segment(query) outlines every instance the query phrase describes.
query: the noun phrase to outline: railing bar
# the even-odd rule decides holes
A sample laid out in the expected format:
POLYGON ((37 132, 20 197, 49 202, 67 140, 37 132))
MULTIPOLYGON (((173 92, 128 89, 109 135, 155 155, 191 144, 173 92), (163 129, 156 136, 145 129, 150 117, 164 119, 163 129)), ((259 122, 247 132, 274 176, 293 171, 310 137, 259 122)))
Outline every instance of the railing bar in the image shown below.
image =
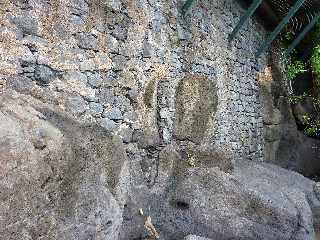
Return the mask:
POLYGON ((312 20, 304 29, 292 43, 288 48, 286 51, 286 55, 289 55, 295 47, 299 44, 309 31, 313 28, 320 18, 320 13, 318 13, 312 20))
POLYGON ((242 27, 249 19, 254 13, 259 6, 261 5, 262 1, 263 0, 254 0, 252 4, 251 4, 249 8, 246 12, 240 19, 238 23, 229 36, 229 42, 233 40, 236 35, 242 27))
POLYGON ((293 7, 292 7, 288 13, 285 18, 282 19, 282 20, 274 30, 269 36, 265 42, 259 49, 256 54, 256 57, 259 57, 263 52, 267 50, 267 49, 276 37, 281 31, 288 22, 301 7, 305 1, 306 0, 297 0, 293 7))

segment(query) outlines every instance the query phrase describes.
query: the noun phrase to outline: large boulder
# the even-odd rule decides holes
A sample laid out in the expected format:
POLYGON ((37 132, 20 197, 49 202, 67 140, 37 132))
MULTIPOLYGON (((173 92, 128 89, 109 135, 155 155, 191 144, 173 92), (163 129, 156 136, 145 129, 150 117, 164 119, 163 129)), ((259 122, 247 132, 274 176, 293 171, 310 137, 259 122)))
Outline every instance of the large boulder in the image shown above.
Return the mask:
POLYGON ((319 140, 308 137, 294 127, 289 125, 283 125, 282 134, 280 141, 279 146, 276 152, 276 162, 272 162, 279 165, 282 167, 290 169, 299 172, 305 176, 312 178, 318 176, 320 169, 320 142, 319 140))
MULTIPOLYGON (((127 239, 144 238, 146 233, 143 221, 139 215, 138 209, 143 209, 146 215, 150 216, 156 228, 160 234, 160 239, 182 239, 191 234, 219 240, 230 239, 276 239, 287 240, 291 239, 302 240, 313 239, 314 234, 311 209, 308 201, 312 201, 312 207, 319 206, 313 190, 314 182, 305 178, 299 174, 282 169, 273 165, 242 161, 236 164, 233 172, 227 172, 219 166, 199 164, 191 165, 179 147, 169 147, 160 154, 158 182, 153 188, 149 189, 141 185, 135 186, 130 194, 130 200, 126 206, 121 240, 127 239), (126 226, 136 226, 130 229, 126 226)), ((221 162, 221 155, 213 154, 210 163, 221 162)))
MULTIPOLYGON (((272 198, 272 202, 281 201, 281 196, 285 196, 289 201, 297 204, 298 216, 302 222, 299 223, 301 227, 301 231, 312 232, 312 223, 315 230, 319 232, 320 226, 320 200, 316 190, 316 183, 298 173, 284 169, 272 164, 264 163, 259 163, 259 164, 249 161, 237 161, 235 167, 235 174, 239 180, 249 188, 261 193, 272 198), (309 206, 312 211, 310 214, 309 206)), ((301 238, 296 237, 297 239, 301 238)))
POLYGON ((63 240, 96 239, 117 239, 119 227, 122 222, 122 208, 121 204, 124 191, 122 187, 122 178, 125 174, 126 162, 126 157, 119 140, 108 135, 101 127, 81 125, 68 116, 51 107, 29 97, 12 92, 1 95, 0 119, 0 233, 1 239, 15 240, 22 239, 59 239, 63 240))
POLYGON ((145 221, 152 223, 162 240, 181 239, 193 235, 214 239, 261 239, 302 240, 313 239, 314 235, 311 208, 317 213, 320 205, 315 192, 317 188, 314 182, 300 175, 269 164, 257 163, 242 160, 234 163, 223 149, 207 149, 192 143, 185 145, 169 145, 161 150, 158 157, 157 179, 151 187, 142 182, 143 173, 137 171, 139 164, 131 163, 129 176, 128 163, 120 139, 110 136, 102 127, 79 124, 66 114, 51 106, 24 95, 11 91, 1 95, 0 120, 0 145, 1 173, 0 188, 1 193, 0 232, 4 239, 99 239, 145 239, 150 233, 145 221))

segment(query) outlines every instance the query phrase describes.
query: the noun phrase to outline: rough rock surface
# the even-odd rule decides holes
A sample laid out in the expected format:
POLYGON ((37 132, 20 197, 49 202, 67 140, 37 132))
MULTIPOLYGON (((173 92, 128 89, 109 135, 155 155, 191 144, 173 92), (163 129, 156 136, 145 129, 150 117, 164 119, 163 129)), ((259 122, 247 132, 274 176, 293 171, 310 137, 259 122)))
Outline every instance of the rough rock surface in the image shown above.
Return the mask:
POLYGON ((2 165, 1 192, 2 204, 0 232, 7 239, 135 239, 142 239, 148 235, 144 226, 144 221, 137 209, 142 209, 152 220, 162 239, 181 239, 190 234, 205 236, 214 239, 291 239, 313 239, 314 234, 311 209, 308 200, 315 206, 319 203, 314 192, 314 183, 297 174, 271 165, 242 160, 236 163, 224 152, 204 151, 192 143, 183 147, 176 145, 168 145, 159 153, 158 175, 151 186, 143 184, 143 174, 135 163, 129 163, 119 138, 110 136, 108 132, 97 125, 83 125, 51 106, 26 95, 22 95, 12 91, 7 91, 1 95, 1 155, 2 165))
MULTIPOLYGON (((172 147, 167 149, 162 153, 159 168, 159 180, 151 190, 135 186, 125 215, 121 239, 132 239, 143 236, 143 227, 139 215, 133 211, 139 208, 146 209, 152 218, 153 222, 161 234, 162 239, 181 239, 185 236, 191 234, 208 237, 214 239, 299 239, 313 239, 314 235, 312 215, 308 200, 312 199, 318 205, 313 189, 314 182, 296 173, 291 172, 269 164, 259 164, 252 162, 235 163, 234 174, 227 173, 215 167, 206 166, 190 166, 187 157, 186 159, 172 147), (133 229, 126 226, 135 226, 133 229)), ((218 159, 212 159, 213 163, 218 159)))
POLYGON ((306 136, 303 132, 298 130, 297 121, 300 122, 296 118, 300 114, 292 114, 297 108, 297 104, 293 104, 289 102, 287 80, 283 68, 283 61, 276 52, 274 49, 271 59, 271 67, 267 68, 259 79, 261 95, 263 106, 263 116, 265 136, 265 161, 273 163, 285 168, 299 172, 305 176, 314 177, 320 174, 320 141, 306 136), (293 111, 291 106, 291 105, 293 105, 293 111))
POLYGON ((243 160, 233 163, 230 157, 220 152, 211 151, 209 154, 193 144, 183 147, 169 145, 159 153, 158 178, 151 189, 142 184, 129 182, 139 180, 133 164, 129 170, 127 158, 119 138, 110 136, 108 132, 97 125, 88 126, 78 123, 58 110, 31 97, 9 91, 1 95, 1 188, 2 205, 0 232, 5 239, 136 239, 146 237, 143 218, 139 214, 138 209, 143 209, 146 215, 150 216, 162 239, 181 239, 190 234, 194 234, 220 240, 233 238, 242 239, 313 239, 312 213, 307 200, 317 205, 314 183, 297 174, 272 165, 243 160))
POLYGON ((258 161, 263 161, 264 137, 257 74, 266 64, 266 54, 259 59, 254 59, 254 54, 265 34, 264 28, 251 19, 249 23, 250 27, 244 29, 242 34, 230 46, 227 39, 229 33, 244 10, 238 5, 229 0, 207 1, 202 4, 196 4, 193 10, 185 18, 180 15, 181 1, 146 0, 140 1, 121 0, 95 1, 74 0, 47 2, 34 0, 14 2, 8 1, 1 2, 0 35, 1 42, 0 53, 3 60, 0 65, 1 88, 10 87, 65 109, 78 120, 84 123, 97 123, 116 135, 122 136, 123 141, 131 145, 129 149, 147 154, 149 149, 173 142, 179 139, 224 148, 228 147, 235 157, 243 157, 258 161), (137 116, 131 119, 124 116, 129 116, 137 116), (202 16, 213 16, 206 19, 202 16))
POLYGON ((270 165, 257 163, 267 159, 268 145, 264 143, 266 136, 272 142, 278 133, 279 111, 271 109, 270 134, 264 132, 265 112, 258 75, 267 65, 267 55, 257 59, 253 56, 267 33, 253 18, 232 43, 228 43, 228 35, 245 10, 232 0, 199 1, 185 18, 180 15, 181 1, 153 0, 133 1, 129 0, 87 1, 83 0, 53 1, 30 0, 26 1, 0 1, 0 200, 0 237, 13 240, 28 239, 92 239, 129 240, 148 239, 150 232, 145 226, 145 220, 150 218, 161 240, 184 239, 189 234, 214 239, 259 239, 304 240, 313 239, 313 213, 315 227, 319 228, 319 199, 315 198, 313 182, 295 173, 270 165))
POLYGON ((211 239, 201 237, 194 235, 190 235, 184 238, 186 239, 183 240, 209 240, 211 239))
POLYGON ((22 239, 111 239, 117 239, 118 229, 122 222, 121 193, 117 199, 117 192, 121 191, 120 183, 126 161, 126 157, 121 142, 109 136, 107 132, 97 125, 88 126, 80 125, 73 120, 36 100, 17 94, 3 94, 1 98, 0 117, 0 146, 1 172, 0 188, 1 196, 0 231, 1 239, 15 240, 22 239))
MULTIPOLYGON (((176 93, 176 111, 175 134, 177 139, 182 140, 188 140, 200 143, 204 136, 206 132, 209 119, 212 114, 216 112, 217 108, 217 96, 215 87, 211 81, 203 77, 192 76, 188 76, 181 80, 177 88, 176 93)), ((166 117, 166 113, 161 114, 160 117, 164 118, 166 117)))

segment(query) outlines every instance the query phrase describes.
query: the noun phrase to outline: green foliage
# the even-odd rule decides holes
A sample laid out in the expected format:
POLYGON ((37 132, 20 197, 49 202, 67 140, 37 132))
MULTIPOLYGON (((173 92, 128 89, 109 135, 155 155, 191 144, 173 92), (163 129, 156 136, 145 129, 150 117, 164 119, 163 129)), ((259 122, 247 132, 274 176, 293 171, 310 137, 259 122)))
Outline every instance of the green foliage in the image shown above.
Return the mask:
POLYGON ((284 48, 288 48, 294 39, 294 35, 293 32, 289 31, 287 31, 283 34, 282 43, 282 44, 284 48))
POLYGON ((297 60, 297 61, 294 62, 288 66, 287 71, 287 76, 289 80, 293 80, 294 79, 299 75, 302 73, 306 72, 307 71, 306 68, 305 64, 302 62, 297 60))
POLYGON ((318 118, 314 118, 307 113, 306 114, 302 116, 303 123, 306 127, 305 126, 304 133, 308 136, 313 137, 317 135, 319 133, 320 129, 320 121, 316 119, 318 118))
POLYGON ((307 113, 303 115, 302 118, 303 122, 305 125, 310 124, 311 118, 309 114, 307 113))
POLYGON ((193 156, 191 154, 191 157, 188 153, 188 157, 187 162, 189 166, 194 167, 195 167, 197 163, 197 159, 193 156))
POLYGON ((295 104, 304 100, 308 95, 305 93, 302 95, 290 95, 288 98, 289 102, 293 104, 295 104))
POLYGON ((318 45, 314 50, 311 59, 311 67, 314 74, 314 86, 315 94, 317 97, 318 103, 319 105, 320 97, 320 45, 318 45))
POLYGON ((306 135, 311 137, 316 136, 317 133, 319 129, 315 127, 306 127, 304 130, 304 132, 306 135))
MULTIPOLYGON (((320 45, 319 45, 314 48, 313 53, 311 59, 311 66, 314 73, 316 75, 317 81, 316 83, 318 88, 320 87, 320 82, 319 84, 320 78, 320 45)), ((315 39, 319 37, 320 33, 320 21, 319 21, 314 28, 312 35, 312 38, 315 39)))
POLYGON ((288 41, 292 41, 294 39, 294 35, 293 32, 289 31, 287 31, 284 36, 284 39, 288 41))
POLYGON ((320 77, 320 45, 319 45, 314 49, 313 54, 311 58, 311 63, 313 71, 319 79, 320 77))
MULTIPOLYGON (((314 137, 319 137, 320 131, 320 45, 319 45, 313 49, 313 53, 310 59, 304 62, 299 61, 299 55, 295 52, 291 52, 290 57, 292 63, 287 68, 287 76, 289 81, 291 81, 301 74, 308 71, 312 71, 314 74, 314 84, 312 89, 310 89, 310 95, 305 93, 302 95, 292 95, 287 98, 292 104, 296 104, 300 102, 304 102, 301 104, 309 104, 312 102, 313 106, 313 110, 304 114, 300 119, 301 123, 304 127, 304 132, 307 136, 314 137)), ((317 39, 320 35, 320 21, 308 35, 306 39, 302 44, 302 51, 306 44, 317 39)), ((283 38, 283 43, 285 46, 291 43, 293 39, 292 32, 287 32, 283 38)))
POLYGON ((318 121, 312 121, 310 120, 309 124, 305 127, 304 132, 307 136, 314 137, 318 135, 320 131, 320 122, 318 121))

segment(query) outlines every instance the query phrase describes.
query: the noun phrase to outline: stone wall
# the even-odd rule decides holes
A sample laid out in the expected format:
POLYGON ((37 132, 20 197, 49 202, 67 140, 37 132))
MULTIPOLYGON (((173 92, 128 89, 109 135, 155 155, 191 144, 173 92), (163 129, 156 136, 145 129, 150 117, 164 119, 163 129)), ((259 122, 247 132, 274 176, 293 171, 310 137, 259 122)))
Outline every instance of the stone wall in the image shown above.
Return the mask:
MULTIPOLYGON (((266 76, 262 79, 260 73, 268 72, 266 54, 257 60, 254 55, 267 34, 253 17, 232 43, 228 43, 228 36, 244 11, 235 0, 199 0, 185 17, 178 14, 183 2, 174 0, 95 0, 91 1, 79 0, 0 0, 0 230, 0 235, 7 239, 60 239, 65 240, 92 239, 123 240, 148 238, 151 222, 159 232, 161 240, 181 239, 191 234, 217 239, 313 239, 313 231, 311 209, 319 209, 320 204, 314 192, 314 182, 299 175, 262 162, 271 146, 264 143, 267 112, 278 112, 263 97, 272 98, 266 76)), ((268 126, 277 128, 278 120, 276 115, 268 126)))
POLYGON ((142 0, 138 1, 127 0, 99 1, 70 0, 66 1, 9 1, 1 1, 0 30, 0 49, 1 59, 0 66, 1 88, 13 88, 20 92, 29 94, 43 102, 52 103, 73 114, 75 118, 82 122, 96 122, 111 132, 121 137, 132 159, 143 159, 147 158, 146 162, 154 161, 159 149, 170 143, 184 144, 188 142, 195 144, 230 152, 235 159, 244 158, 262 161, 264 149, 263 125, 257 77, 258 71, 266 66, 266 56, 255 59, 254 54, 265 36, 264 30, 252 18, 231 44, 227 41, 228 36, 244 11, 235 0, 200 1, 185 17, 180 16, 181 1, 142 0))

